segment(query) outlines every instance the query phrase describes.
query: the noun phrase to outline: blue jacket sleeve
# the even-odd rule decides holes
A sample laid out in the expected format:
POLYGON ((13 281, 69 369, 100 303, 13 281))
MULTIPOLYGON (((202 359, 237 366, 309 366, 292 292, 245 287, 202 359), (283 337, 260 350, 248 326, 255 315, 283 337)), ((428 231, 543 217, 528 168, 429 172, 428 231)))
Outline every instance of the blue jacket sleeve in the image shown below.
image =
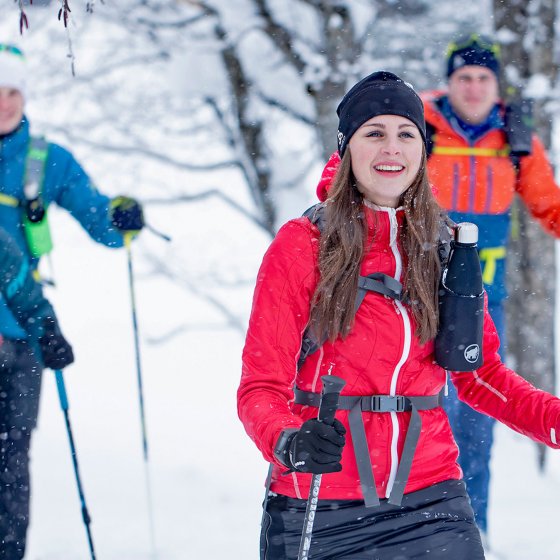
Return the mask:
POLYGON ((54 202, 67 210, 82 226, 88 233, 92 239, 109 247, 123 247, 123 235, 110 223, 109 211, 110 198, 98 191, 82 168, 74 158, 70 152, 55 144, 50 144, 48 157, 45 168, 45 176, 43 186, 43 193, 47 203, 54 202))
POLYGON ((45 319, 51 318, 55 320, 56 330, 60 332, 53 307, 43 295, 41 287, 33 278, 28 260, 23 255, 15 242, 4 230, 0 228, 0 291, 10 310, 19 323, 33 341, 37 341, 44 333, 44 327, 45 319))

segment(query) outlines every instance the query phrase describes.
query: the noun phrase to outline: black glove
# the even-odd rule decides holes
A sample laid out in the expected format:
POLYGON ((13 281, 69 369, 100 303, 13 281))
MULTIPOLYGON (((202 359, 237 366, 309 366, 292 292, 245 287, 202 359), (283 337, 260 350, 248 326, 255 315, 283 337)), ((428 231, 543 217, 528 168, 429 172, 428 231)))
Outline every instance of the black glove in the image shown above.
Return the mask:
POLYGON ((49 318, 45 320, 45 332, 43 336, 39 338, 39 343, 43 359, 43 363, 45 367, 55 370, 62 369, 74 362, 74 357, 72 348, 58 329, 54 319, 49 318))
POLYGON ((341 460, 342 450, 345 444, 345 428, 339 420, 335 419, 332 426, 316 419, 312 419, 305 422, 300 429, 287 437, 283 443, 281 437, 274 454, 288 467, 298 472, 318 474, 342 471, 341 460))
POLYGON ((110 218, 112 225, 122 232, 136 232, 141 230, 145 225, 142 206, 133 198, 122 196, 118 196, 111 201, 110 206, 110 218))

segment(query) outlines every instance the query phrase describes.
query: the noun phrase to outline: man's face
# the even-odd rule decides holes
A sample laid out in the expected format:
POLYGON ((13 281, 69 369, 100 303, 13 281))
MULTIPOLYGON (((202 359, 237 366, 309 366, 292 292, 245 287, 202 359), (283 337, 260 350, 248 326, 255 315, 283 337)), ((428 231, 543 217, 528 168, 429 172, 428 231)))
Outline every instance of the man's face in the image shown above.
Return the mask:
POLYGON ((449 100, 454 110, 461 119, 468 123, 475 124, 481 123, 486 119, 499 98, 499 88, 497 78, 493 71, 485 67, 477 65, 467 65, 457 70, 451 74, 448 84, 448 92, 449 100))
POLYGON ((20 91, 19 90, 7 87, 0 87, 0 135, 5 135, 10 133, 18 127, 23 117, 24 99, 20 91))

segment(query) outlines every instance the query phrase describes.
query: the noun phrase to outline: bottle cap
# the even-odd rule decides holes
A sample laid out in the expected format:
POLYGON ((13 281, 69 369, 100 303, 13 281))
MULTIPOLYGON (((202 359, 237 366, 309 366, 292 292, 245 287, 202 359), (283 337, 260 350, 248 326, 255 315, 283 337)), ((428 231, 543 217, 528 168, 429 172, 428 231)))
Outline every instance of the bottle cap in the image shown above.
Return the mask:
POLYGON ((467 222, 462 222, 457 225, 457 230, 456 241, 460 243, 467 244, 476 244, 478 241, 478 228, 475 224, 467 222))

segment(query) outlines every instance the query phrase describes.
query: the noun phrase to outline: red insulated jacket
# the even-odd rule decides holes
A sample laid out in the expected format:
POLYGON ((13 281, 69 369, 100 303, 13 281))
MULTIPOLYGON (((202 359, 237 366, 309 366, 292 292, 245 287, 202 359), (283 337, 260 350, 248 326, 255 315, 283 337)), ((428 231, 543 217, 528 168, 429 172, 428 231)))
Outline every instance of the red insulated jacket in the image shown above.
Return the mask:
MULTIPOLYGON (((247 431, 267 461, 275 463, 271 491, 292 497, 307 498, 312 475, 297 473, 280 476, 287 469, 275 461, 273 450, 282 430, 301 426, 304 421, 317 415, 317 408, 294 404, 293 387, 319 393, 321 389, 320 376, 331 373, 347 380, 342 395, 393 395, 422 396, 439 394, 446 381, 445 371, 434 362, 433 341, 421 346, 415 334, 415 324, 406 304, 369 292, 358 310, 352 332, 343 340, 327 343, 307 359, 298 373, 296 366, 303 333, 309 321, 311 299, 318 280, 319 231, 306 217, 289 221, 282 227, 266 253, 258 275, 244 352, 242 374, 238 395, 238 413, 247 431)), ((486 309, 483 347, 484 365, 476 372, 450 374, 462 400, 536 440, 558 449, 556 431, 559 426, 560 400, 535 388, 501 363, 497 352, 499 341, 492 321, 486 309)), ((458 452, 444 409, 438 408, 420 412, 423 424, 405 492, 411 492, 448 479, 459 479, 462 473, 457 463, 458 452)), ((378 494, 382 498, 390 494, 410 419, 410 412, 388 413, 362 412, 378 494)), ((404 261, 398 233, 404 218, 402 210, 364 207, 368 225, 367 252, 361 266, 361 275, 382 272, 402 282, 404 261)), ((363 499, 351 437, 349 431, 342 458, 343 471, 323 476, 319 499, 363 499)), ((348 411, 339 410, 336 415, 348 429, 348 411)))

